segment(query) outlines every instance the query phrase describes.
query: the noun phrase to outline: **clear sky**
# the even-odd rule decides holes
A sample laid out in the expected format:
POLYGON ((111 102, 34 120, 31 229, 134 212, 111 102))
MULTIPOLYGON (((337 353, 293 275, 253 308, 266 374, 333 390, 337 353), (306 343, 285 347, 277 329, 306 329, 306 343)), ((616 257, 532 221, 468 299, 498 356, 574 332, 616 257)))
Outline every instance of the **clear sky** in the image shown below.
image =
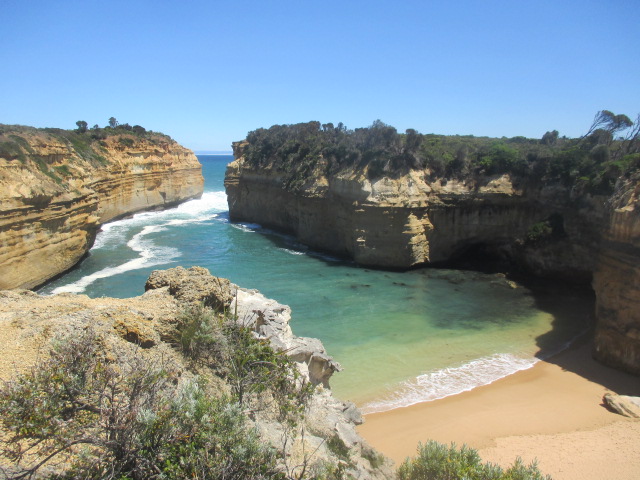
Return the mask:
POLYGON ((103 1, 0 0, 0 123, 72 128, 79 119, 105 127, 109 117, 168 134, 193 150, 230 150, 230 143, 259 127, 314 120, 344 124, 350 128, 368 126, 377 118, 403 131, 409 127, 425 133, 539 137, 553 128, 571 138, 585 133, 598 109, 606 109, 635 118, 640 111, 640 5, 638 0, 460 1, 261 0, 103 1))

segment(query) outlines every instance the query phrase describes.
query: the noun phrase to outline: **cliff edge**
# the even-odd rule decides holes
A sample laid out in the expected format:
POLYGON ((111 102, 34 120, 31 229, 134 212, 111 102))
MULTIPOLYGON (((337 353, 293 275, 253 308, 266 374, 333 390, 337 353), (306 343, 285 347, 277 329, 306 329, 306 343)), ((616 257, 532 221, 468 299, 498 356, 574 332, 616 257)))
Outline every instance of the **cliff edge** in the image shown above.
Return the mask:
MULTIPOLYGON (((279 470, 288 474, 286 478, 316 478, 312 473, 329 467, 352 477, 378 479, 391 478, 390 462, 375 451, 356 433, 355 426, 363 421, 355 405, 334 398, 328 386, 329 377, 341 367, 327 354, 320 340, 294 336, 289 325, 290 308, 266 298, 257 291, 242 289, 200 267, 184 268, 178 267, 163 271, 154 271, 147 281, 145 295, 129 299, 89 298, 85 295, 65 294, 42 296, 26 290, 0 291, 0 380, 7 381, 17 374, 28 374, 39 360, 45 359, 59 342, 79 339, 89 331, 95 339, 89 347, 95 350, 91 358, 105 359, 103 369, 128 363, 160 365, 172 373, 172 384, 179 385, 200 378, 208 396, 225 398, 231 396, 240 403, 244 420, 277 455, 279 470), (213 320, 207 331, 224 318, 237 323, 250 330, 253 340, 249 349, 241 349, 233 356, 222 361, 209 352, 199 359, 189 355, 181 336, 185 331, 181 319, 195 308, 213 320), (271 364, 265 361, 250 362, 247 357, 259 350, 268 342, 279 355, 287 355, 300 373, 296 385, 308 391, 301 418, 292 423, 282 420, 273 406, 275 396, 284 386, 278 382, 272 395, 266 386, 270 380, 261 373, 271 364), (252 375, 262 375, 262 382, 250 388, 252 375), (243 396, 238 397, 238 379, 246 382, 243 396), (244 376, 236 377, 232 366, 240 368, 244 376)), ((28 454, 21 457, 19 465, 0 456, 0 471, 25 468, 42 460, 37 456, 28 454)), ((56 459, 41 468, 49 473, 61 474, 70 464, 56 459)), ((109 458, 94 442, 91 453, 97 459, 109 458)), ((236 337, 228 336, 222 344, 214 343, 211 350, 223 348, 236 337)), ((213 446, 211 454, 227 455, 230 462, 238 452, 217 452, 213 446)), ((177 445, 188 450, 189 443, 182 438, 177 445)), ((132 370, 131 376, 145 374, 145 370, 132 370)), ((279 379, 288 383, 296 381, 292 377, 279 379)), ((144 408, 136 414, 144 421, 144 408)), ((64 420, 71 424, 75 417, 70 415, 64 420)), ((223 437, 232 434, 222 430, 223 437)), ((296 397, 295 408, 300 408, 296 397)))
POLYGON ((104 128, 83 132, 0 125, 0 289, 34 288, 73 267, 91 247, 100 224, 146 209, 164 208, 201 195, 203 190, 201 167, 194 154, 165 135, 155 133, 104 128))

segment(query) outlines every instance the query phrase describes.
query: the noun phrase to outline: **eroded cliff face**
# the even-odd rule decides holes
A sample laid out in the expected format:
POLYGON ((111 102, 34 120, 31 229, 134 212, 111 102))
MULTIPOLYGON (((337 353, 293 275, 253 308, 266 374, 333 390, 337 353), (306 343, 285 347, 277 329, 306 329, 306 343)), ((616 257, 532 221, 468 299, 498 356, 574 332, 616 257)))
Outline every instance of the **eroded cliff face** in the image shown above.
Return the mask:
POLYGON ((562 186, 518 181, 507 175, 450 180, 432 177, 428 171, 409 170, 392 178, 386 177, 371 181, 365 170, 342 171, 334 175, 325 175, 320 167, 308 176, 306 183, 292 188, 284 183, 277 165, 257 170, 243 160, 244 143, 234 143, 235 161, 228 166, 225 183, 232 220, 255 222, 293 234, 302 242, 316 248, 351 257, 359 264, 389 268, 405 268, 448 261, 479 246, 507 259, 530 273, 586 284, 592 281, 598 301, 597 355, 602 361, 640 373, 640 239, 640 223, 637 205, 638 179, 620 182, 613 198, 581 194, 562 186))
POLYGON ((35 287, 74 266, 90 248, 100 225, 113 219, 147 209, 162 208, 202 195, 203 179, 199 162, 193 153, 164 135, 152 134, 143 137, 125 134, 110 135, 99 141, 90 141, 89 133, 68 137, 39 129, 3 126, 0 132, 0 188, 0 289, 35 287))
POLYGON ((585 198, 579 203, 571 201, 571 193, 565 189, 515 184, 508 175, 460 180, 431 179, 428 171, 411 170, 395 178, 383 177, 372 182, 363 171, 351 171, 330 177, 315 171, 303 187, 293 190, 284 185, 277 169, 253 170, 242 158, 242 143, 235 144, 236 160, 228 166, 225 182, 232 220, 255 222, 289 232, 308 245, 350 257, 360 264, 393 268, 404 268, 446 261, 477 245, 491 245, 505 249, 505 254, 526 259, 539 274, 554 270, 556 264, 566 270, 569 266, 576 276, 589 276, 593 268, 593 254, 598 249, 600 230, 594 226, 605 216, 601 198, 585 198), (535 242, 530 239, 532 227, 551 218, 559 218, 558 231, 548 235, 544 242, 535 242), (547 251, 544 261, 535 255, 544 247, 547 251))
POLYGON ((620 183, 610 202, 610 215, 607 223, 593 282, 594 289, 596 293, 596 311, 598 322, 595 338, 595 357, 605 363, 640 375, 640 189, 640 174, 620 183))

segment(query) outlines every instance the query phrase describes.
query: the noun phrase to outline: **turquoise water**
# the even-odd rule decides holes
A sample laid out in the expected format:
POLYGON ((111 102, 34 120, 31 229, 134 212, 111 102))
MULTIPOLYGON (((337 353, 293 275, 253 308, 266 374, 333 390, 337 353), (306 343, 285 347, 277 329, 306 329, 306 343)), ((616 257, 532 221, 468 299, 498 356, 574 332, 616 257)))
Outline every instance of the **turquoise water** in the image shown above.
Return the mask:
POLYGON ((201 199, 187 202, 171 210, 144 213, 105 225, 89 255, 78 268, 43 288, 39 293, 78 292, 94 297, 107 296, 124 298, 143 294, 146 278, 154 269, 199 265, 246 288, 256 288, 269 297, 291 306, 293 312, 291 325, 296 335, 317 337, 345 369, 331 379, 332 387, 341 398, 353 400, 368 412, 386 410, 443 397, 487 383, 534 364, 543 338, 546 353, 559 349, 585 328, 592 306, 582 298, 548 292, 542 297, 521 286, 513 289, 502 276, 463 271, 422 269, 402 273, 365 269, 350 262, 309 250, 291 238, 262 228, 258 224, 230 224, 223 184, 225 167, 232 156, 200 156, 205 178, 205 193, 201 199))

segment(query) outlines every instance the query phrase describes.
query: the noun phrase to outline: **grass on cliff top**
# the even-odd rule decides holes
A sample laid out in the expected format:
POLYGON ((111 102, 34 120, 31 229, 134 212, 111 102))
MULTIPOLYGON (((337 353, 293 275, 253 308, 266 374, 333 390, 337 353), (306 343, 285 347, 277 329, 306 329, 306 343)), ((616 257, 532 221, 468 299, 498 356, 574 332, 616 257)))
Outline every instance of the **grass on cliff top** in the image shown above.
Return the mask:
POLYGON ((114 137, 123 149, 131 148, 138 139, 153 145, 158 145, 175 142, 169 136, 161 133, 149 131, 139 126, 132 127, 127 124, 116 127, 95 128, 85 131, 54 128, 38 128, 26 126, 0 124, 0 157, 25 163, 30 159, 36 163, 41 171, 59 183, 61 183, 61 179, 58 174, 65 176, 70 173, 68 169, 53 171, 49 168, 52 159, 36 155, 31 145, 33 138, 39 138, 45 144, 51 137, 66 145, 70 154, 74 153, 87 162, 97 167, 108 164, 105 140, 114 137))

